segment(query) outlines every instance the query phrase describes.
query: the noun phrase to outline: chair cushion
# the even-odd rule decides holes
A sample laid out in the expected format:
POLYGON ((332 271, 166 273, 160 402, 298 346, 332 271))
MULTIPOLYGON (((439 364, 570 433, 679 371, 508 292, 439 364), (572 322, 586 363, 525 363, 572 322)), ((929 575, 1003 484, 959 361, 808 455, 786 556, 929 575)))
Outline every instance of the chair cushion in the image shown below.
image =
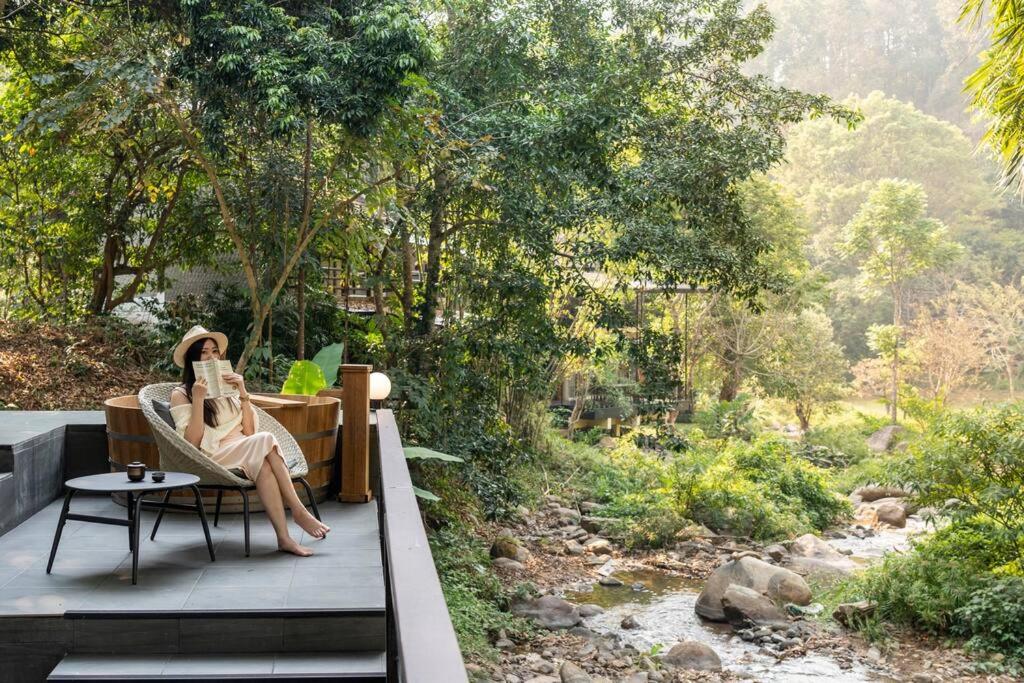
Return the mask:
POLYGON ((161 401, 155 399, 151 402, 156 413, 173 429, 175 428, 174 420, 170 412, 170 406, 169 402, 161 401))

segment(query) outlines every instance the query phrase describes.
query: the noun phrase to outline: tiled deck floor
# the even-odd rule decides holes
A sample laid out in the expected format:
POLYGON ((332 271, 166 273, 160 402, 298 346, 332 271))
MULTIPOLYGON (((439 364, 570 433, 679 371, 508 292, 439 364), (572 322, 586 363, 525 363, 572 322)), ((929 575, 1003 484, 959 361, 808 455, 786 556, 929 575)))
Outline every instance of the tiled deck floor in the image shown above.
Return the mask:
MULTIPOLYGON (((58 500, 0 538, 0 616, 58 615, 68 611, 278 611, 382 610, 385 603, 376 503, 349 505, 327 502, 320 504, 321 515, 332 530, 325 540, 312 540, 291 523, 293 537, 314 549, 315 555, 306 559, 278 552, 270 522, 263 513, 251 514, 251 557, 245 558, 241 515, 221 515, 220 526, 212 527, 212 509, 208 513, 217 560, 210 562, 198 516, 185 513, 166 513, 155 542, 148 539, 156 513, 144 510, 138 585, 131 585, 131 558, 126 527, 71 521, 66 524, 51 575, 44 573, 62 501, 58 500)), ((126 510, 106 497, 77 496, 72 501, 71 512, 126 518, 126 510)))

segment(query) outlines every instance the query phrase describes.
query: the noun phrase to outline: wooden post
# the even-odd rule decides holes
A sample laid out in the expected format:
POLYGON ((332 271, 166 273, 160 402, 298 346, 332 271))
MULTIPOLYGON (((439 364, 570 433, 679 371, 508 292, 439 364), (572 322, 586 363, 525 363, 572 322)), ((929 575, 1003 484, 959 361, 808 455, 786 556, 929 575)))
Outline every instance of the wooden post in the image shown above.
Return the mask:
POLYGON ((371 501, 372 495, 369 485, 369 416, 370 412, 369 389, 369 376, 373 366, 367 365, 346 364, 341 366, 343 395, 341 470, 341 488, 338 498, 340 502, 361 503, 371 501))

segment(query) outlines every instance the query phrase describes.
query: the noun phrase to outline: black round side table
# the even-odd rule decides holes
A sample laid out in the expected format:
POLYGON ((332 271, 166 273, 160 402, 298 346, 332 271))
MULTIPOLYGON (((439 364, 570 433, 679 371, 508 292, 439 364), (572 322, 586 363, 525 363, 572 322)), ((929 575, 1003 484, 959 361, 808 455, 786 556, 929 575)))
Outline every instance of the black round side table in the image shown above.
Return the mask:
POLYGON ((137 482, 129 481, 125 472, 114 472, 74 478, 65 482, 67 491, 56 530, 46 572, 50 574, 64 525, 69 520, 124 526, 129 527, 129 548, 133 555, 132 584, 137 584, 139 551, 139 531, 142 509, 175 509, 198 512, 202 525, 211 560, 215 562, 215 554, 200 491, 197 486, 200 479, 195 475, 177 472, 166 472, 164 482, 152 482, 149 471, 143 480, 137 482), (127 519, 70 513, 69 509, 74 493, 78 492, 105 493, 125 492, 127 496, 127 519), (166 496, 163 502, 142 500, 144 495, 156 492, 169 492, 181 488, 191 488, 195 499, 195 505, 167 502, 166 496))

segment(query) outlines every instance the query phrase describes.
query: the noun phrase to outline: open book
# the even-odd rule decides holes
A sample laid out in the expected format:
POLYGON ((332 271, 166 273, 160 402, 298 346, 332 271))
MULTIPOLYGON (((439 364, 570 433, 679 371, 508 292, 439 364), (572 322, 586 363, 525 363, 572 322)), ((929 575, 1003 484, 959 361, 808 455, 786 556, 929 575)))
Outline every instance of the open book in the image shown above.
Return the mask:
POLYGON ((207 361, 192 361, 196 379, 204 378, 208 388, 207 398, 232 397, 239 397, 239 391, 233 386, 223 381, 221 377, 221 373, 230 373, 234 371, 229 360, 211 360, 207 361))

